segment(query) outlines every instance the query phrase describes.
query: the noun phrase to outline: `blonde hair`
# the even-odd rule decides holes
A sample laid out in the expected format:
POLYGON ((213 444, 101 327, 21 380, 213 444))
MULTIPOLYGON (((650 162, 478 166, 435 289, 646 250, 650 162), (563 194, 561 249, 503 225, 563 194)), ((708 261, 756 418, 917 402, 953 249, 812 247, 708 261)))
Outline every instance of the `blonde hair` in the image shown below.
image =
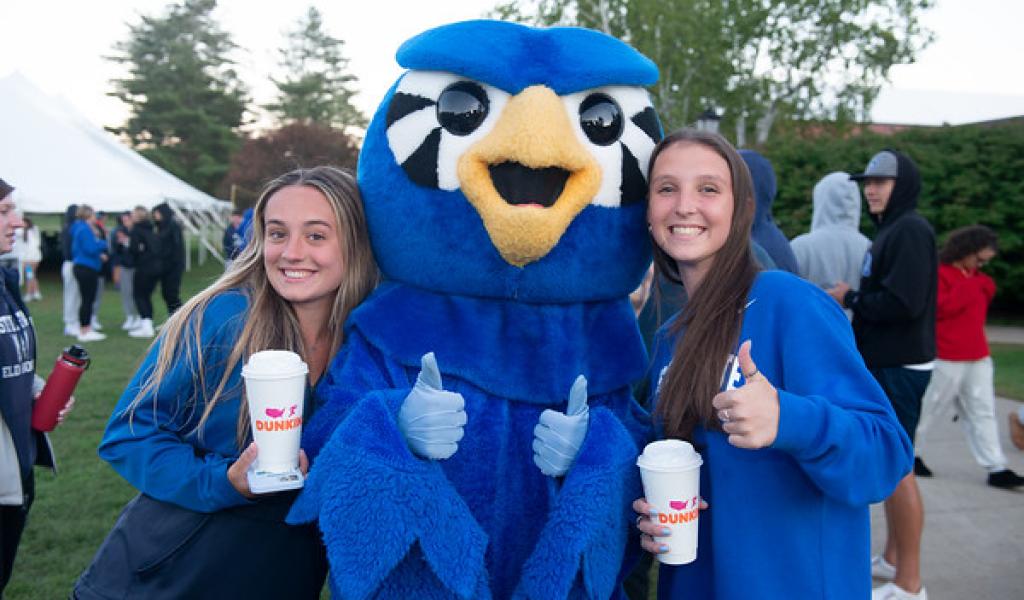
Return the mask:
POLYGON ((94 211, 92 207, 86 204, 82 204, 77 207, 76 214, 76 218, 86 220, 94 216, 94 211))
MULTIPOLYGON (((287 349, 306 356, 297 316, 289 303, 269 284, 264 265, 264 215, 268 201, 277 191, 290 186, 307 186, 317 189, 326 197, 334 214, 342 249, 340 259, 345 267, 345 276, 335 295, 326 327, 331 336, 330 355, 335 355, 343 340, 343 325, 349 314, 374 288, 380 276, 371 251, 364 213, 356 181, 351 171, 321 165, 310 169, 297 169, 279 177, 266 185, 255 206, 250 236, 246 245, 229 269, 207 288, 190 299, 168 319, 156 341, 162 341, 155 364, 128 409, 131 416, 147 394, 154 394, 154 412, 161 382, 177 362, 184 360, 186 366, 197 378, 197 397, 186 399, 193 411, 200 402, 206 405, 195 429, 201 437, 203 427, 215 407, 224 398, 226 385, 234 368, 255 352, 268 349, 287 349), (200 333, 204 311, 214 298, 231 290, 241 290, 249 299, 249 307, 242 330, 230 352, 221 377, 212 393, 208 392, 200 333)), ((249 418, 247 402, 240 403, 237 425, 237 442, 242 448, 249 434, 249 418)))

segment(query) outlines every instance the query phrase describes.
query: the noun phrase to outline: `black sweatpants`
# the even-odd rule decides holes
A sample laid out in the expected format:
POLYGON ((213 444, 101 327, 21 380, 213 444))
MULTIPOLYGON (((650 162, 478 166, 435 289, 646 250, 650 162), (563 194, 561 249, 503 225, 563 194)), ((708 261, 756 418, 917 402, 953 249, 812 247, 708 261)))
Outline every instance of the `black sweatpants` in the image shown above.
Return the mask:
POLYGON ((21 506, 0 506, 0 598, 2 598, 4 589, 10 580, 19 543, 27 521, 27 516, 34 497, 34 475, 30 472, 27 479, 22 481, 23 493, 25 497, 25 503, 21 506))
POLYGON ((138 267, 135 271, 133 286, 133 298, 141 319, 153 319, 153 314, 152 295, 159 279, 159 274, 138 267))
POLYGON ((83 265, 75 264, 73 267, 73 273, 78 284, 81 297, 81 303, 79 309, 79 323, 81 327, 87 327, 91 325, 93 305, 96 298, 98 286, 99 272, 83 265))
POLYGON ((182 303, 180 299, 180 286, 183 273, 183 268, 177 267, 165 270, 161 277, 160 283, 162 296, 167 307, 168 317, 172 314, 180 307, 182 303))

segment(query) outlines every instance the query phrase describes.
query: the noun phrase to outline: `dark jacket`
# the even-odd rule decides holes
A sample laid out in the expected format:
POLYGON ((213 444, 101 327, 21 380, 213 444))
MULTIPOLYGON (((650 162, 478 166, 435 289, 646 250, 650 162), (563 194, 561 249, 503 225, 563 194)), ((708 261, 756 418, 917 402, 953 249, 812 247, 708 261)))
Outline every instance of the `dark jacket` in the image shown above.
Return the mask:
POLYGON ((124 268, 131 269, 135 267, 135 260, 133 255, 130 250, 130 246, 131 230, 119 223, 112 232, 108 241, 111 249, 111 262, 124 268), (128 244, 122 244, 119 240, 119 234, 123 234, 129 238, 128 244))
POLYGON ((32 393, 36 356, 35 337, 27 309, 20 296, 17 269, 0 269, 0 317, 11 317, 10 326, 16 330, 0 334, 17 336, 24 341, 17 343, 18 351, 8 352, 9 344, 0 344, 0 368, 6 371, 21 371, 17 376, 8 375, 0 378, 0 415, 9 429, 17 454, 23 482, 27 480, 33 465, 54 466, 53 454, 45 434, 32 429, 30 424, 33 405, 32 393), (24 316, 24 321, 16 317, 19 312, 24 316))
POLYGON ((70 233, 70 229, 77 219, 76 215, 78 206, 73 204, 66 208, 60 239, 61 237, 62 259, 65 261, 72 261, 72 237, 70 233))
POLYGON ((778 269, 787 271, 799 275, 799 265, 786 237, 774 222, 772 214, 772 204, 777 192, 776 178, 772 165, 765 157, 753 150, 741 150, 740 153, 751 173, 755 192, 756 210, 751 233, 752 239, 766 250, 778 269))
POLYGON ((161 242, 154 229, 152 223, 147 220, 135 224, 130 232, 129 250, 128 254, 132 257, 133 263, 139 273, 156 277, 162 272, 163 266, 161 255, 161 242))
POLYGON ((154 207, 154 212, 160 214, 161 220, 156 223, 157 236, 160 240, 160 256, 163 267, 167 272, 183 271, 185 267, 185 250, 182 231, 180 226, 175 219, 172 209, 165 202, 154 207))
POLYGON ((912 160, 904 154, 893 151, 898 159, 898 174, 889 202, 881 215, 870 215, 878 227, 878 234, 865 258, 859 291, 847 292, 843 304, 854 312, 853 325, 858 347, 868 366, 874 368, 918 364, 931 361, 936 357, 935 328, 938 260, 934 232, 929 223, 915 211, 921 188, 920 174, 912 160))

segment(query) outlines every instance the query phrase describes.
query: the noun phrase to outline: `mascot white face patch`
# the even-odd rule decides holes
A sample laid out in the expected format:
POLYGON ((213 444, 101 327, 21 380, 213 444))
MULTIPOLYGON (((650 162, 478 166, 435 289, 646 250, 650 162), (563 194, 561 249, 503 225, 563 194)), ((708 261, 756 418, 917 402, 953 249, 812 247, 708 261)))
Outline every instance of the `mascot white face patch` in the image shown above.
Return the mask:
MULTIPOLYGON (((451 191, 463 186, 458 177, 458 161, 463 154, 492 131, 509 102, 511 95, 493 86, 449 73, 411 70, 400 82, 388 111, 387 141, 397 161, 412 180, 420 185, 451 191)), ((628 86, 606 86, 559 96, 566 118, 577 140, 600 168, 599 186, 589 203, 597 206, 614 207, 643 197, 648 158, 660 133, 659 126, 649 96, 644 88, 628 86)), ((534 131, 523 131, 524 135, 537 137, 534 131)), ((555 169, 561 165, 544 165, 555 169)))

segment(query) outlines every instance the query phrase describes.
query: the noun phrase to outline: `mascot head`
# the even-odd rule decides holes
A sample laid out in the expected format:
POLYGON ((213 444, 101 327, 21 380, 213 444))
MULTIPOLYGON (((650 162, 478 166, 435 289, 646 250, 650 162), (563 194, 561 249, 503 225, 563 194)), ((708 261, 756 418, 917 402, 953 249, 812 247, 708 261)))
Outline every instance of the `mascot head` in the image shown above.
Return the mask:
POLYGON ((372 241, 378 262, 387 278, 441 293, 542 303, 593 301, 625 296, 637 286, 650 260, 645 221, 646 171, 649 155, 661 134, 661 127, 644 86, 657 82, 657 68, 651 61, 613 37, 580 28, 537 29, 502 21, 469 21, 432 29, 405 42, 396 55, 400 65, 408 69, 384 98, 369 127, 359 163, 359 175, 372 241))

